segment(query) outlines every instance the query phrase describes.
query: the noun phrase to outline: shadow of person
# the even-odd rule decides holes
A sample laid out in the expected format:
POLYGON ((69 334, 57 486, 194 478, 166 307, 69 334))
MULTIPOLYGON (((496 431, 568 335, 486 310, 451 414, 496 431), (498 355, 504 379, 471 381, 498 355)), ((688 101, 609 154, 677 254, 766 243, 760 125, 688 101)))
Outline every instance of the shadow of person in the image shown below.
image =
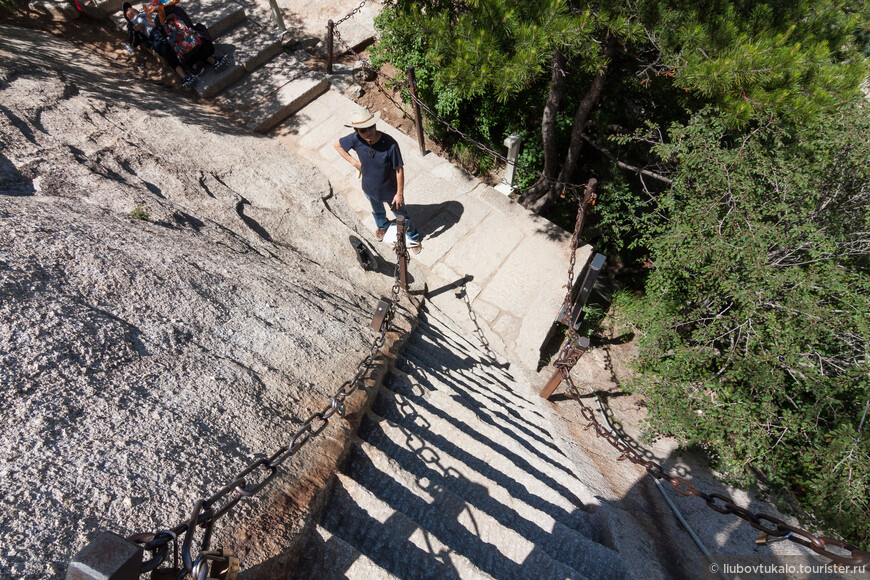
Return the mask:
POLYGON ((426 238, 435 238, 447 231, 454 225, 459 222, 464 212, 464 207, 460 202, 452 200, 435 204, 406 204, 409 214, 416 229, 426 238))

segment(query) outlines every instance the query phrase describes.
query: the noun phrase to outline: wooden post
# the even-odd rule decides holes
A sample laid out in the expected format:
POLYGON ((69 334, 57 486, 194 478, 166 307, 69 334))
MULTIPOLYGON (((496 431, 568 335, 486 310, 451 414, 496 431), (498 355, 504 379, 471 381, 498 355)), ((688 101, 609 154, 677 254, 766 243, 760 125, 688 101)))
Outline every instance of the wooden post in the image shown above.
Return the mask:
POLYGON ((334 57, 333 52, 334 24, 333 20, 329 19, 327 27, 327 37, 326 41, 327 47, 327 59, 326 70, 327 74, 333 74, 333 61, 334 57))
POLYGON ((414 67, 408 67, 408 74, 413 105, 419 146, 421 155, 425 156, 426 152, 421 113, 420 106, 419 108, 415 74, 414 71, 414 67))

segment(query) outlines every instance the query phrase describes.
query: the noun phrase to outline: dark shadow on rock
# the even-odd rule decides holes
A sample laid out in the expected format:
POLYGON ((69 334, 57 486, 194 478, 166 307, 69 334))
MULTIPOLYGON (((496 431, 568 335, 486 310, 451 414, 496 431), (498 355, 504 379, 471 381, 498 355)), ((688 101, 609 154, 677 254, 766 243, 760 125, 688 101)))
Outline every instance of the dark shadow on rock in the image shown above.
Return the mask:
POLYGON ((17 196, 31 196, 35 194, 35 189, 31 180, 27 179, 22 175, 10 160, 0 153, 0 195, 17 196))
POLYGON ((236 213, 248 227, 264 240, 269 242, 273 241, 268 231, 264 228, 254 219, 244 214, 244 205, 251 205, 247 199, 241 198, 236 204, 236 213))
POLYGON ((9 109, 0 105, 0 113, 6 116, 15 127, 20 130, 24 137, 30 142, 35 145, 39 145, 33 133, 27 123, 18 117, 9 109))

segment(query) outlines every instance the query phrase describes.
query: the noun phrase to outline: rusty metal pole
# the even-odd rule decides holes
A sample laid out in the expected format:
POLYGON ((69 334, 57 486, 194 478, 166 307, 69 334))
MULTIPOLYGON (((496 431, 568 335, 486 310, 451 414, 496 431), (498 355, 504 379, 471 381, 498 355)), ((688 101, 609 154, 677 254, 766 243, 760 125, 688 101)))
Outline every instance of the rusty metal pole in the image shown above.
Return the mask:
POLYGON ((334 22, 330 19, 327 26, 327 37, 326 41, 327 47, 327 59, 326 70, 327 74, 333 74, 333 64, 334 56, 333 52, 334 44, 334 22))
MULTIPOLYGON (((575 363, 589 347, 590 342, 587 337, 579 337, 576 343, 568 347, 565 359, 575 363)), ((543 390, 539 393, 542 398, 549 399, 562 382, 563 377, 561 369, 557 369, 547 383, 543 390)), ((568 373, 574 367, 573 363, 568 369, 568 373)))
POLYGON ((407 275, 407 266, 408 256, 405 244, 407 227, 404 216, 398 214, 396 221, 396 238, 397 258, 399 266, 400 280, 401 287, 404 291, 408 292, 407 275))
POLYGON ((418 141, 421 154, 425 156, 426 152, 421 113, 418 100, 416 81, 414 70, 414 66, 408 68, 408 75, 414 111, 418 141))

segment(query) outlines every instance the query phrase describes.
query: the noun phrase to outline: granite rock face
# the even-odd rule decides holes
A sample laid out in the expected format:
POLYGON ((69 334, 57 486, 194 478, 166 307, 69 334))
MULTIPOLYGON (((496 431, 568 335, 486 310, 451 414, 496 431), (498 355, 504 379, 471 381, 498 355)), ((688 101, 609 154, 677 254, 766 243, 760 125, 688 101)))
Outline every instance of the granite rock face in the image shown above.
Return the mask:
MULTIPOLYGON (((171 528, 187 518, 196 500, 211 496, 254 459, 273 452, 351 376, 374 338, 368 326, 379 296, 389 294, 391 276, 360 269, 347 236, 361 235, 349 212, 331 192, 327 178, 269 138, 251 134, 180 94, 134 83, 96 55, 37 32, 0 25, 0 396, 0 494, 0 577, 31 578, 62 577, 70 558, 102 529, 125 534, 171 528)), ((214 545, 233 545, 248 568, 280 554, 293 526, 283 514, 287 498, 264 494, 233 511, 216 526, 214 545)))

